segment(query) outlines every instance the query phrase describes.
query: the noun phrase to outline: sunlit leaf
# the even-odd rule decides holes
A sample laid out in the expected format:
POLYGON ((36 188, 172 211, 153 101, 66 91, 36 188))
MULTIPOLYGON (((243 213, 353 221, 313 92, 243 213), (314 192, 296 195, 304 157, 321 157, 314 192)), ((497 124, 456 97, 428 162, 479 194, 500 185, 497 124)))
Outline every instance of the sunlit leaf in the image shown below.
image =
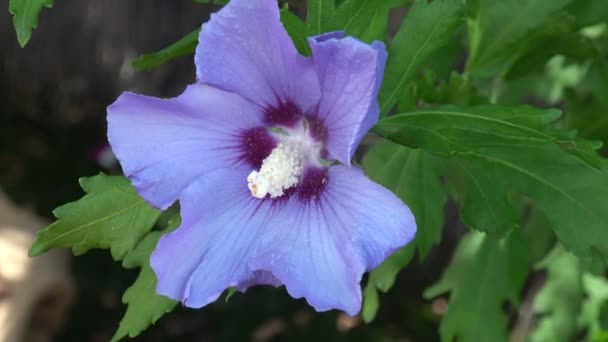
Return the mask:
POLYGON ((528 271, 528 263, 525 244, 516 231, 500 240, 489 238, 484 233, 471 232, 462 239, 449 266, 439 282, 426 290, 424 296, 430 299, 449 292, 450 296, 447 312, 441 321, 440 330, 442 341, 507 341, 507 317, 502 309, 505 302, 518 303, 518 297, 528 271))
POLYGON ((572 340, 577 331, 577 323, 575 319, 580 311, 583 298, 583 287, 582 289, 580 262, 574 255, 565 251, 559 244, 539 265, 539 269, 545 269, 547 273, 546 282, 534 299, 533 311, 541 317, 533 328, 530 335, 530 342, 537 342, 565 340, 572 340))
POLYGON ((608 279, 605 277, 597 276, 587 273, 582 278, 583 286, 586 297, 583 303, 582 312, 579 321, 581 327, 587 331, 587 340, 592 341, 608 341, 608 279))

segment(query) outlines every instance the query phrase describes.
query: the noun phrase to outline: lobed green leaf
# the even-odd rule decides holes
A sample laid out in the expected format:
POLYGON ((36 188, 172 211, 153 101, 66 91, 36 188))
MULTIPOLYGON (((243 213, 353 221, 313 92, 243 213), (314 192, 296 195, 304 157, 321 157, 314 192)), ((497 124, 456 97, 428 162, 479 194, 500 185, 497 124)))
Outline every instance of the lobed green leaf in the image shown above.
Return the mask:
POLYGON ((170 221, 168 226, 162 231, 155 231, 150 233, 130 252, 125 257, 122 265, 126 268, 132 268, 141 267, 140 273, 134 283, 124 294, 122 299, 123 303, 128 304, 127 310, 121 321, 118 329, 111 341, 115 342, 127 336, 132 337, 137 336, 166 313, 172 311, 177 304, 177 302, 156 293, 157 278, 153 270, 150 265, 150 257, 156 246, 161 236, 172 231, 178 227, 180 223, 179 215, 170 221))
POLYGON ((440 181, 438 172, 434 164, 432 156, 421 150, 415 150, 385 141, 375 145, 368 151, 363 160, 363 167, 371 178, 392 191, 407 204, 412 211, 416 219, 418 229, 415 240, 389 258, 377 269, 371 272, 364 295, 363 319, 368 322, 373 319, 378 308, 378 291, 386 292, 393 286, 397 273, 410 262, 417 248, 422 259, 426 256, 432 247, 440 241, 444 220, 444 206, 447 200, 447 196, 440 181))
POLYGON ((602 205, 608 200, 608 175, 605 161, 594 151, 600 146, 596 143, 577 139, 571 134, 550 129, 549 124, 559 117, 559 112, 554 110, 541 110, 525 106, 508 107, 492 105, 486 105, 467 108, 445 107, 403 113, 381 120, 376 127, 376 132, 392 141, 408 146, 423 149, 446 158, 457 165, 468 178, 459 197, 464 222, 473 228, 501 235, 519 222, 515 199, 522 195, 529 197, 532 202, 550 221, 556 233, 566 248, 583 258, 591 258, 595 253, 608 254, 608 213, 602 205))
POLYGON ((114 259, 119 260, 124 258, 142 239, 152 228, 161 212, 147 204, 134 190, 129 180, 123 177, 100 174, 94 177, 80 178, 80 183, 86 194, 83 198, 57 208, 54 213, 58 220, 46 228, 40 231, 29 252, 30 256, 37 256, 47 251, 51 248, 71 248, 75 255, 80 255, 93 248, 109 248, 114 259))
POLYGON ((482 233, 476 232, 470 232, 462 239, 448 268, 439 282, 426 290, 424 296, 430 299, 449 291, 450 295, 447 313, 442 319, 440 327, 440 333, 442 341, 507 341, 507 318, 502 309, 505 302, 509 301, 516 304, 528 270, 528 262, 525 243, 515 231, 500 240, 491 238, 482 233))

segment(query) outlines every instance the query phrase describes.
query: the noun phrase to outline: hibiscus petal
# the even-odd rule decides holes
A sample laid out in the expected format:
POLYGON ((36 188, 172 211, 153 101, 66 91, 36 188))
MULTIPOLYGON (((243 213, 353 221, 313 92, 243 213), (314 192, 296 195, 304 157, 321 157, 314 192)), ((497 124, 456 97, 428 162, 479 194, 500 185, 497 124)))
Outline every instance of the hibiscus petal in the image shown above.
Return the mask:
POLYGON ((260 200, 251 196, 246 183, 247 171, 225 169, 212 172, 202 177, 185 190, 180 197, 182 224, 175 232, 163 236, 151 257, 151 265, 158 278, 157 292, 176 300, 181 300, 186 306, 196 308, 201 307, 217 299, 227 287, 236 287, 243 290, 252 285, 261 283, 279 285, 275 278, 267 272, 254 272, 248 268, 247 261, 255 250, 262 231, 274 215, 275 208, 270 200, 260 200))
POLYGON ((250 261, 250 268, 270 271, 284 284, 291 295, 296 298, 305 297, 308 302, 319 311, 339 308, 351 315, 357 314, 361 306, 361 290, 359 284, 363 273, 376 267, 392 253, 412 240, 416 230, 414 218, 408 208, 391 192, 368 179, 359 169, 342 166, 329 167, 325 188, 316 196, 293 196, 276 214, 272 224, 260 238, 260 253, 250 261))
POLYGON ((378 93, 382 79, 387 55, 383 42, 374 42, 371 46, 351 37, 339 39, 333 38, 340 35, 327 35, 309 38, 313 59, 321 84, 322 96, 316 112, 317 117, 322 121, 328 130, 327 148, 331 156, 346 165, 350 165, 350 161, 359 143, 365 135, 377 121, 379 116, 378 93))
POLYGON ((278 5, 276 1, 262 0, 232 0, 221 10, 212 16, 210 21, 203 25, 199 38, 199 44, 196 50, 195 60, 199 82, 209 84, 239 94, 264 108, 276 108, 283 102, 292 101, 299 106, 301 110, 306 111, 316 104, 320 96, 319 82, 311 61, 299 55, 280 21, 278 5))
POLYGON ((232 166, 243 157, 243 137, 238 133, 261 125, 261 114, 255 106, 239 96, 205 85, 191 85, 178 98, 162 99, 129 93, 124 93, 108 109, 108 138, 113 150, 121 164, 125 175, 129 177, 140 195, 155 206, 164 209, 171 205, 183 190, 201 175, 220 167, 232 166))

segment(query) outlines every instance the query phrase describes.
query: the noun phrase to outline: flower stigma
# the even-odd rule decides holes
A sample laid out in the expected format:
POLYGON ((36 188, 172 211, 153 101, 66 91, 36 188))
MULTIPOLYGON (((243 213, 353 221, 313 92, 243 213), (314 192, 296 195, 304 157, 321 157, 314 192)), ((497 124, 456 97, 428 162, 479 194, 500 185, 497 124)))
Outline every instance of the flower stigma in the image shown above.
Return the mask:
POLYGON ((307 165, 312 164, 318 166, 322 165, 321 158, 321 151, 323 144, 312 137, 310 134, 306 120, 302 120, 301 124, 295 129, 280 128, 280 134, 274 134, 279 138, 279 143, 263 161, 259 171, 254 170, 247 176, 248 187, 253 197, 262 199, 268 194, 272 198, 276 198, 281 196, 289 189, 297 185, 307 165))

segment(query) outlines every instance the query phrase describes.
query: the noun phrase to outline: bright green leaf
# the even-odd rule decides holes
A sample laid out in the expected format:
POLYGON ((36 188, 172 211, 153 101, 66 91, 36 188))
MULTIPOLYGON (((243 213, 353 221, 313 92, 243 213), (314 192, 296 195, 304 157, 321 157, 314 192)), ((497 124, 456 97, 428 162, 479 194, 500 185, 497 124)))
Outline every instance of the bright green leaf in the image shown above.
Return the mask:
POLYGON ((461 23, 462 13, 462 1, 456 0, 435 0, 429 4, 427 0, 417 0, 410 9, 401 26, 388 48, 389 55, 384 76, 384 81, 379 96, 382 114, 386 114, 394 107, 402 93, 421 67, 431 56, 448 42, 461 23))
POLYGON ((16 31, 19 44, 23 47, 27 44, 31 37, 32 31, 37 28, 38 22, 38 16, 43 7, 49 8, 53 6, 55 0, 10 0, 9 7, 9 11, 13 16, 13 23, 16 31))
POLYGON ((571 134, 550 129, 548 125, 559 117, 559 112, 552 110, 541 110, 525 106, 510 107, 487 105, 467 108, 447 107, 404 113, 381 120, 376 127, 376 132, 394 142, 416 148, 421 148, 444 157, 464 167, 464 172, 469 172, 470 184, 464 188, 469 192, 459 198, 463 213, 471 212, 463 217, 466 223, 474 228, 502 234, 517 220, 507 212, 517 213, 511 204, 512 200, 522 194, 530 198, 531 202, 547 217, 565 247, 581 257, 590 258, 595 253, 608 254, 608 213, 604 205, 608 200, 608 175, 605 162, 595 151, 600 145, 575 138, 571 134), (474 216, 475 210, 490 210, 485 202, 490 202, 498 211, 494 217, 495 222, 505 221, 498 230, 489 225, 482 225, 474 216))
POLYGON ((145 54, 132 61, 131 65, 138 71, 142 71, 154 68, 170 60, 187 55, 193 54, 198 43, 198 36, 201 29, 196 29, 173 44, 153 53, 145 54))
POLYGON ((450 291, 450 295, 447 313, 442 319, 440 329, 441 341, 490 341, 494 342, 507 341, 507 328, 508 320, 502 309, 505 302, 509 301, 516 304, 518 300, 518 296, 528 272, 528 263, 525 244, 515 231, 506 237, 500 240, 489 238, 484 233, 471 232, 462 239, 448 268, 439 282, 426 290, 424 296, 429 299, 450 291))
POLYGON ((608 280, 604 277, 597 276, 586 273, 582 279, 584 291, 586 295, 583 305, 579 323, 582 328, 587 329, 587 341, 608 341, 608 280))
POLYGON ((155 231, 150 233, 130 252, 125 257, 122 265, 126 268, 141 268, 139 276, 134 283, 124 294, 122 299, 123 303, 128 304, 127 310, 121 321, 118 329, 112 339, 112 342, 118 341, 126 336, 133 337, 137 336, 166 313, 170 311, 176 306, 177 302, 156 293, 157 278, 149 262, 152 253, 162 235, 172 231, 178 227, 180 222, 179 215, 169 222, 169 226, 162 231, 155 231))
POLYGON ((559 341, 572 340, 577 331, 575 318, 580 311, 583 298, 580 263, 576 256, 566 251, 559 245, 540 263, 538 268, 547 270, 547 278, 545 284, 536 296, 533 306, 534 313, 539 315, 540 319, 532 330, 530 336, 530 342, 559 341))
POLYGON ((134 190, 129 180, 123 177, 100 174, 94 177, 80 178, 80 183, 86 194, 83 198, 57 208, 54 213, 58 220, 46 228, 40 231, 30 251, 30 256, 40 255, 51 248, 72 248, 74 255, 80 255, 93 248, 110 248, 114 260, 120 260, 131 251, 152 228, 161 212, 147 204, 134 190))

